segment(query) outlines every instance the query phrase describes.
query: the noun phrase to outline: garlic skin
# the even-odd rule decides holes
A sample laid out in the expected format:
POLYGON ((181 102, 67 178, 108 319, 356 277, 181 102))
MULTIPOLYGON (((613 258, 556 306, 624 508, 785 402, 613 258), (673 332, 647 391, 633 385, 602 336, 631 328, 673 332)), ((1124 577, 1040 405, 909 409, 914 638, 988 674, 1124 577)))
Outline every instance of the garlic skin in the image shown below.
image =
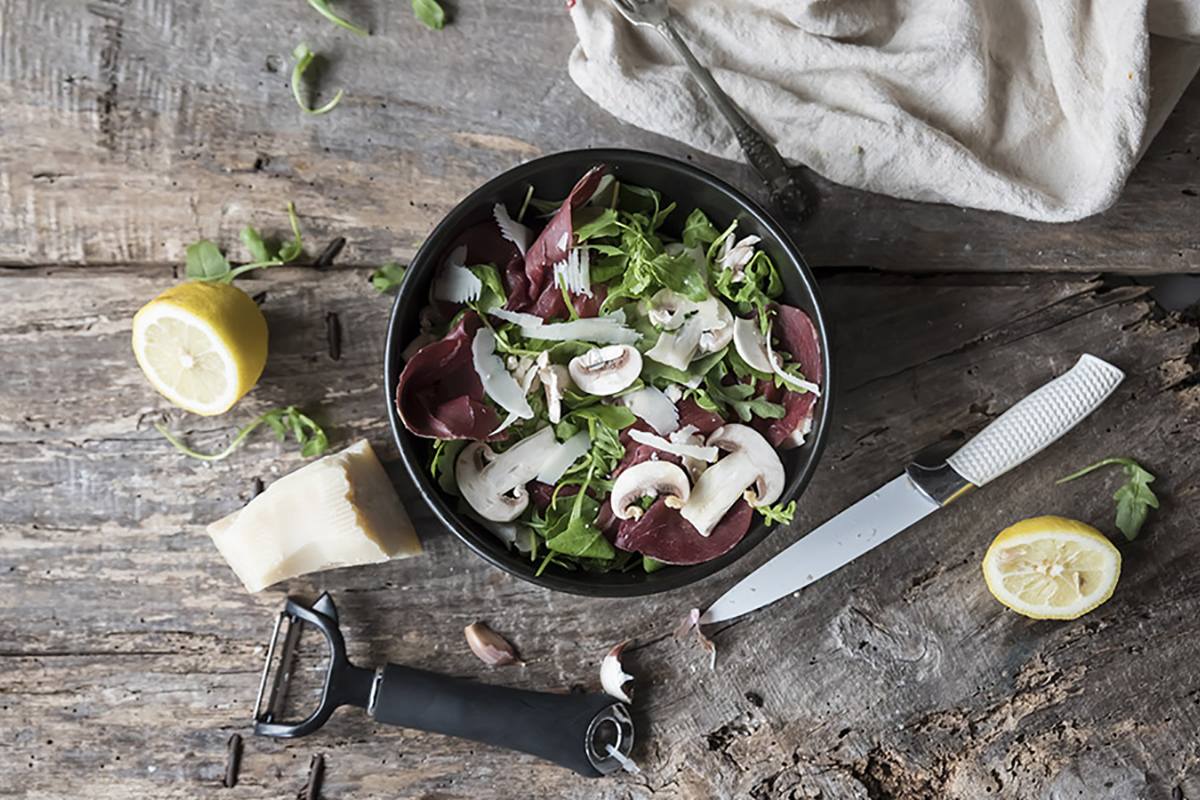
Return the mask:
POLYGON ((606 693, 626 703, 632 703, 632 698, 623 688, 626 683, 633 680, 633 676, 624 672, 620 661, 623 650, 630 640, 625 640, 613 647, 603 660, 600 669, 601 685, 606 693))
POLYGON ((500 666, 513 665, 525 666, 525 662, 519 658, 513 646, 506 640, 480 620, 464 628, 464 633, 471 651, 482 661, 492 666, 500 666))

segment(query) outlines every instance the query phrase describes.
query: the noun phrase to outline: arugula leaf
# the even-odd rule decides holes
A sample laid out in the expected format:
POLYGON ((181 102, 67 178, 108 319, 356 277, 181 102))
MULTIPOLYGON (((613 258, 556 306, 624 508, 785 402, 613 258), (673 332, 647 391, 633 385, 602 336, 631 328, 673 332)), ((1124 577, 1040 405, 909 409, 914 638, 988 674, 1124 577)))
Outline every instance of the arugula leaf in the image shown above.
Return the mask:
POLYGON ((673 383, 688 385, 699 376, 705 375, 731 351, 728 347, 702 357, 691 362, 687 371, 680 370, 652 359, 643 359, 643 375, 658 388, 665 388, 666 383, 673 383))
POLYGON ((454 496, 459 496, 455 472, 455 467, 458 456, 467 444, 467 440, 437 440, 434 446, 429 468, 431 474, 442 490, 454 496))
POLYGON ((281 262, 286 263, 293 261, 303 253, 303 246, 297 217, 295 211, 294 203, 289 202, 287 208, 290 223, 293 231, 294 237, 293 241, 282 246, 279 251, 278 258, 281 262))
POLYGON ((1056 482, 1060 484, 1073 480, 1102 467, 1112 465, 1121 465, 1127 480, 1112 497, 1117 503, 1116 527, 1131 541, 1136 539, 1147 518, 1150 508, 1159 508, 1159 499, 1147 485, 1155 480, 1154 476, 1130 458, 1112 457, 1097 462, 1056 482))
POLYGON ((760 325, 765 332, 768 322, 766 308, 772 300, 782 294, 782 282, 778 272, 770 258, 766 253, 760 250, 756 252, 747 266, 743 269, 744 278, 736 283, 733 282, 734 272, 728 269, 718 269, 713 282, 713 290, 735 304, 739 315, 744 315, 754 310, 759 310, 760 325))
POLYGON ((364 37, 369 36, 369 31, 352 24, 337 15, 330 6, 328 0, 308 0, 309 5, 332 23, 364 37))
POLYGON ((774 506, 761 506, 756 509, 764 518, 764 524, 768 527, 777 522, 784 524, 788 524, 792 522, 796 505, 796 501, 794 500, 785 506, 781 503, 774 506))
POLYGON ((668 564, 646 556, 642 556, 642 562, 643 570, 648 574, 659 570, 669 565, 668 564))
POLYGON ((297 60, 294 66, 291 78, 291 86, 295 100, 302 110, 311 115, 319 115, 327 113, 335 107, 343 96, 344 90, 340 89, 331 101, 316 109, 312 108, 305 103, 301 95, 301 81, 303 75, 315 58, 315 53, 304 43, 299 43, 293 51, 292 56, 297 60))
POLYGON ((413 0, 412 5, 415 16, 433 30, 443 30, 446 20, 446 14, 441 5, 435 0, 413 0))
POLYGON ((594 474, 594 466, 575 496, 571 513, 564 528, 553 536, 546 539, 546 548, 559 553, 582 558, 611 559, 617 552, 590 520, 595 520, 599 510, 599 503, 586 492, 594 474))
POLYGON ((317 423, 294 406, 266 412, 238 431, 235 437, 225 449, 215 454, 202 454, 188 447, 170 433, 165 426, 158 423, 155 427, 169 442, 186 455, 205 461, 219 461, 225 459, 237 449, 250 433, 264 423, 268 424, 275 432, 278 441, 282 442, 289 431, 293 433, 297 441, 301 446, 301 454, 306 457, 318 455, 327 451, 329 447, 327 435, 317 423))
POLYGON ((186 264, 185 273, 187 277, 194 280, 209 281, 219 281, 230 272, 230 265, 219 249, 212 241, 205 239, 186 247, 186 264))
MULTIPOLYGON (((594 219, 583 220, 574 226, 574 233, 577 241, 581 243, 595 238, 610 237, 620 235, 621 229, 617 212, 609 208, 603 208, 596 214, 594 219)), ((584 216, 582 210, 579 215, 584 216)))
POLYGON ((697 208, 687 218, 682 234, 682 241, 687 248, 703 247, 706 249, 714 243, 720 234, 701 210, 697 208))
POLYGON ((479 299, 469 305, 482 315, 491 308, 502 307, 507 303, 507 295, 500 276, 499 270, 492 264, 481 264, 468 267, 471 272, 482 281, 483 287, 479 299))
POLYGON ((247 226, 242 229, 240 237, 250 253, 253 262, 266 262, 276 259, 277 255, 271 251, 271 249, 264 241, 258 232, 253 227, 247 226))
POLYGON ((384 264, 371 275, 371 283, 378 292, 385 293, 400 286, 407 272, 407 266, 394 262, 389 262, 384 264))
POLYGON ((766 400, 760 397, 753 397, 755 389, 752 384, 736 383, 725 386, 722 381, 728 373, 724 363, 719 362, 705 375, 704 390, 692 390, 697 403, 703 408, 727 416, 729 408, 744 422, 749 422, 753 416, 770 419, 782 418, 786 412, 784 406, 766 400))

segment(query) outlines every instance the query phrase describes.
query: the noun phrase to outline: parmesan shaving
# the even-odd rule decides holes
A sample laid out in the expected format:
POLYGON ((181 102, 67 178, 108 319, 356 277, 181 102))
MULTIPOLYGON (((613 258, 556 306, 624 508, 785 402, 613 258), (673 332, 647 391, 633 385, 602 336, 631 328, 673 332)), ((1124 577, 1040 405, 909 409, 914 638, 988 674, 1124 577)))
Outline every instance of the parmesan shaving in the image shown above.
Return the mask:
POLYGON ((592 296, 590 274, 590 260, 589 251, 585 248, 573 248, 568 253, 567 258, 554 264, 554 270, 556 282, 561 282, 569 292, 579 295, 592 296))
POLYGON ((509 417, 497 431, 504 429, 516 419, 532 419, 534 413, 526 398, 521 386, 505 367, 503 360, 495 352, 495 337, 490 329, 483 327, 476 333, 472 343, 472 354, 475 369, 481 380, 484 391, 496 404, 509 413, 509 417))
POLYGON ((602 344, 633 344, 641 338, 641 334, 623 325, 621 321, 614 317, 594 317, 559 323, 546 323, 537 315, 497 308, 488 310, 488 314, 502 320, 520 325, 522 337, 550 341, 567 341, 576 340, 602 344))
POLYGON ((716 461, 719 456, 719 450, 715 447, 693 445, 670 441, 654 434, 635 429, 630 429, 629 434, 630 438, 641 444, 645 444, 665 452, 688 458, 694 458, 711 463, 716 461))
POLYGON ((513 220, 508 213, 506 207, 501 203, 497 203, 493 210, 493 215, 503 237, 516 245, 521 255, 525 257, 531 238, 531 232, 527 227, 513 220))
POLYGON ((768 358, 772 367, 772 371, 782 379, 788 385, 799 391, 810 392, 819 397, 821 396, 820 387, 816 384, 793 376, 785 372, 781 365, 783 360, 773 351, 771 343, 771 330, 768 330, 765 343, 768 358))
POLYGON ((467 250, 465 246, 460 246, 450 254, 434 287, 434 298, 455 303, 473 302, 480 298, 482 290, 482 282, 465 264, 467 250))
POLYGON ((637 416, 645 421, 658 433, 664 436, 676 430, 679 419, 678 410, 672 401, 660 390, 652 386, 648 387, 620 397, 618 401, 637 416))
POLYGON ((542 464, 541 470, 536 479, 541 482, 551 485, 555 485, 566 471, 581 457, 590 449, 590 438, 587 431, 580 431, 569 439, 561 444, 542 464))

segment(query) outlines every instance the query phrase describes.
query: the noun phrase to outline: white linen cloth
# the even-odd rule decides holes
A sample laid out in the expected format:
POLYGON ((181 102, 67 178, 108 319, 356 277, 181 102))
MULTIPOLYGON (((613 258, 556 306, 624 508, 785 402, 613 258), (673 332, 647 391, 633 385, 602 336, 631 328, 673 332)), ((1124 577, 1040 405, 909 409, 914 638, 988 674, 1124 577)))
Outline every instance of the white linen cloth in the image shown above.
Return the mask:
MULTIPOLYGON (((1200 66, 1200 0, 670 0, 679 32, 737 105, 790 162, 805 164, 832 181, 897 197, 995 210, 1036 220, 1070 221, 1101 212, 1115 201, 1131 170, 1200 66)), ((586 94, 619 118, 727 159, 744 158, 731 130, 663 38, 651 29, 629 25, 606 0, 567 0, 580 42, 570 56, 569 74, 586 94)))

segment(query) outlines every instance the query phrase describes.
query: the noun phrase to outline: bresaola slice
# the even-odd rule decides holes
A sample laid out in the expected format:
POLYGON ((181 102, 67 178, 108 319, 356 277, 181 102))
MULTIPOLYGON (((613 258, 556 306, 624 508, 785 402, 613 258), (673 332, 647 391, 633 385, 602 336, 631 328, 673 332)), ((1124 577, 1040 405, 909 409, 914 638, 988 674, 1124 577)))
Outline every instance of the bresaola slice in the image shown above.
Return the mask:
POLYGON ((525 267, 527 299, 540 298, 548 283, 553 284, 553 265, 566 258, 573 241, 572 213, 589 200, 595 192, 604 173, 604 166, 598 166, 593 168, 579 180, 549 223, 526 252, 525 267))
MULTIPOLYGON (((454 329, 443 338, 422 348, 407 362, 398 382, 396 403, 402 420, 412 433, 427 438, 485 440, 501 423, 496 410, 485 404, 483 386, 474 367, 471 346, 474 335, 482 323, 477 314, 469 311, 461 319, 454 329)), ((502 434, 491 439, 505 438, 502 434)))
MULTIPOLYGON (((779 344, 775 351, 787 353, 797 362, 806 378, 819 385, 823 379, 820 346, 815 327, 807 314, 794 306, 778 305, 775 309, 772 331, 779 344)), ((777 419, 755 418, 751 425, 775 447, 787 446, 794 432, 803 433, 812 418, 818 397, 814 394, 798 392, 775 386, 773 381, 758 381, 756 395, 772 402, 782 404, 785 410, 784 416, 777 419)))
POLYGON ((487 220, 468 228, 446 247, 445 253, 453 253, 458 246, 465 246, 467 250, 465 261, 466 265, 491 264, 496 266, 502 277, 508 299, 506 307, 516 309, 528 304, 530 297, 524 273, 524 259, 517 245, 504 237, 497 223, 493 220, 487 220))
POLYGON ((674 509, 669 508, 660 498, 637 520, 624 520, 620 524, 615 542, 617 548, 633 552, 673 565, 689 565, 703 563, 726 553, 740 542, 747 533, 754 511, 745 500, 739 500, 726 514, 707 538, 703 536, 674 509))

